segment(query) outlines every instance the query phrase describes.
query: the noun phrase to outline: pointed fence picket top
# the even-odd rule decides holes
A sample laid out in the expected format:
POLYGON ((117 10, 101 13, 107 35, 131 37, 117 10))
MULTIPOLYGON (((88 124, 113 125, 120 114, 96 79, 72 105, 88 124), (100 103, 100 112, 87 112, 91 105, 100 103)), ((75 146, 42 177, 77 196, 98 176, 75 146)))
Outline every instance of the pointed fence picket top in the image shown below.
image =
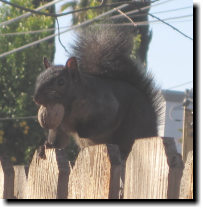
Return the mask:
POLYGON ((69 171, 68 162, 65 157, 63 151, 61 151, 54 149, 46 149, 45 152, 46 159, 43 159, 38 156, 38 152, 36 151, 34 155, 31 163, 29 168, 27 184, 27 194, 25 198, 28 199, 63 199, 67 197, 68 179, 69 171))
POLYGON ((174 141, 172 138, 152 137, 154 138, 148 138, 135 140, 132 150, 126 162, 125 182, 124 191, 124 199, 174 199, 179 198, 179 194, 180 182, 182 176, 183 166, 181 156, 177 153, 174 141))
POLYGON ((121 163, 119 150, 116 145, 105 145, 101 144, 101 145, 87 147, 80 152, 73 168, 70 174, 69 180, 68 191, 68 199, 108 199, 115 198, 113 199, 119 198, 120 175, 121 169, 121 163))
POLYGON ((126 160, 121 160, 119 149, 116 145, 107 144, 107 145, 102 144, 87 147, 81 150, 73 166, 71 166, 66 157, 64 152, 56 149, 48 149, 44 150, 45 158, 40 158, 38 152, 36 151, 29 166, 13 166, 0 156, 0 198, 9 199, 105 199, 189 199, 193 199, 193 154, 189 153, 187 161, 183 170, 183 162, 180 155, 176 150, 174 139, 170 138, 152 137, 154 138, 135 139, 131 152, 126 160))

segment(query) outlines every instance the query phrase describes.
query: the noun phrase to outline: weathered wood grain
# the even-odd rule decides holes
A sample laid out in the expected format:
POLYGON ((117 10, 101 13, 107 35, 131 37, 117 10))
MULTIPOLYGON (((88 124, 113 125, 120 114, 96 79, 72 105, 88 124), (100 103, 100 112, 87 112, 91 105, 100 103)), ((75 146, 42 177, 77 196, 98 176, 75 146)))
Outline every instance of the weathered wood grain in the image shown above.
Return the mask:
POLYGON ((183 173, 183 176, 181 180, 180 191, 180 199, 193 199, 193 151, 190 151, 188 154, 183 173))
POLYGON ((183 175, 183 162, 180 155, 177 152, 173 138, 152 137, 154 138, 136 139, 131 151, 126 161, 121 161, 119 149, 116 145, 104 144, 87 147, 80 152, 73 167, 70 166, 68 160, 64 155, 64 151, 60 151, 55 149, 45 149, 45 159, 40 158, 36 150, 28 170, 25 166, 13 166, 7 161, 0 158, 0 198, 9 199, 17 198, 18 199, 111 199, 116 199, 120 198, 129 199, 193 199, 193 152, 189 153, 183 175))
POLYGON ((185 161, 186 163, 188 153, 193 150, 193 125, 190 124, 193 124, 193 117, 192 110, 187 108, 188 107, 184 107, 184 115, 183 132, 182 149, 182 158, 185 164, 185 161))
POLYGON ((14 170, 11 164, 8 160, 6 160, 1 157, 0 158, 0 199, 13 199, 14 197, 14 170))
POLYGON ((68 199, 104 199, 119 198, 120 175, 121 171, 121 163, 119 150, 116 145, 106 145, 100 144, 102 145, 97 145, 84 148, 79 154, 74 166, 70 174, 68 188, 68 199))
POLYGON ((179 194, 180 182, 182 174, 183 167, 183 163, 180 155, 177 153, 174 140, 171 138, 152 137, 154 138, 148 138, 135 140, 134 144, 126 162, 125 182, 124 191, 124 199, 175 199, 179 198, 179 194))
POLYGON ((63 151, 61 151, 54 149, 46 149, 45 151, 46 159, 39 158, 37 151, 35 153, 29 168, 28 176, 27 189, 27 194, 25 198, 28 199, 62 199, 67 197, 68 178, 69 172, 68 166, 68 162, 65 157, 63 153, 63 151))
POLYGON ((14 197, 17 199, 24 199, 24 197, 25 197, 27 193, 26 188, 27 190, 27 178, 26 174, 28 169, 27 166, 21 165, 17 166, 13 166, 14 170, 14 197))

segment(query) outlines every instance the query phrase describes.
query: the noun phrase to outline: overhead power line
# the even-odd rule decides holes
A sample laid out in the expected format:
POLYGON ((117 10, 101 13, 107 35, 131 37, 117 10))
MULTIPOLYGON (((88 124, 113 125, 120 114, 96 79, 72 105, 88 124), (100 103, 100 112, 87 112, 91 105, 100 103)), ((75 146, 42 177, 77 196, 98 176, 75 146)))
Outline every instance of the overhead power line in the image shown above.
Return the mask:
POLYGON ((23 120, 32 119, 36 120, 37 118, 37 116, 25 116, 23 117, 10 117, 0 118, 0 121, 4 121, 13 120, 23 120))
MULTIPOLYGON (((162 19, 156 16, 155 15, 148 12, 148 15, 154 18, 170 27, 182 35, 191 40, 193 40, 193 39, 181 31, 177 28, 166 22, 162 19)), ((139 9, 133 10, 132 10, 128 12, 125 13, 125 15, 129 17, 129 15, 130 15, 134 14, 138 12, 142 12, 150 7, 151 6, 147 6, 139 9)), ((111 18, 113 19, 120 18, 124 15, 121 14, 120 15, 116 15, 111 18)), ((167 1, 164 1, 163 3, 163 1, 153 5, 153 6, 157 6, 164 3, 168 2, 169 0, 167 1)), ((171 1, 173 0, 170 0, 171 1)))
POLYGON ((192 38, 181 31, 177 28, 166 22, 162 19, 150 13, 148 13, 148 15, 156 19, 170 27, 182 35, 191 40, 194 40, 192 38))
POLYGON ((189 6, 185 7, 178 8, 167 10, 154 12, 153 14, 167 13, 174 12, 174 11, 178 11, 188 9, 193 9, 193 7, 192 6, 189 6))
MULTIPOLYGON (((49 16, 57 18, 55 17, 58 17, 63 16, 75 13, 85 11, 92 9, 99 9, 105 7, 113 7, 124 4, 133 4, 135 7, 136 5, 139 6, 146 5, 146 3, 150 3, 148 0, 147 2, 141 1, 125 1, 117 2, 109 4, 107 4, 105 0, 102 0, 100 5, 92 7, 87 7, 75 10, 70 11, 68 12, 56 14, 54 13, 50 13, 42 12, 30 9, 19 5, 11 2, 9 0, 9 2, 5 0, 0 0, 2 2, 9 5, 22 10, 36 14, 41 15, 49 16)), ((151 1, 151 3, 153 3, 160 0, 153 0, 155 1, 151 1)))
POLYGON ((193 81, 189 81, 175 86, 169 87, 168 90, 169 90, 180 87, 184 86, 188 84, 193 83, 193 81))
MULTIPOLYGON (((48 40, 54 37, 59 35, 60 34, 58 33, 54 34, 53 34, 36 41, 30 43, 25 45, 12 50, 1 54, 0 57, 1 58, 11 54, 15 52, 17 52, 32 46, 36 45, 40 43, 48 40)), ((82 23, 71 27, 66 30, 64 30, 64 31, 60 33, 61 34, 65 33, 74 29, 76 29, 83 26, 87 25, 97 20, 114 12, 116 11, 113 9, 112 9, 108 11, 99 15, 96 17, 90 20, 85 21, 82 23)), ((116 8, 120 9, 124 8, 128 6, 128 4, 124 4, 118 7, 116 8)))
MULTIPOLYGON (((164 0, 166 1, 162 0, 163 1, 158 0, 157 2, 159 3, 155 3, 155 2, 151 5, 142 7, 138 9, 132 10, 124 13, 129 16, 132 14, 142 13, 146 10, 153 7, 159 6, 168 2, 174 1, 172 0, 164 0)), ((119 15, 113 15, 115 16, 111 17, 111 19, 115 19, 123 17, 123 15, 121 14, 117 14, 119 15)))
MULTIPOLYGON (((164 10, 156 12, 153 12, 153 14, 168 13, 181 10, 191 8, 192 10, 192 8, 190 5, 189 7, 185 7, 174 9, 168 10, 164 10)), ((142 13, 144 12, 137 14, 137 9, 135 10, 131 10, 130 13, 128 12, 125 14, 128 15, 130 18, 131 16, 136 17, 141 17, 146 15, 148 13, 142 13)), ((118 16, 117 14, 116 16, 118 16)), ((113 17, 115 17, 114 15, 113 17)))
MULTIPOLYGON (((29 17, 30 16, 34 14, 32 12, 28 12, 26 13, 25 13, 17 17, 6 21, 1 23, 0 24, 1 28, 3 26, 5 26, 18 21, 23 18, 29 17)), ((34 10, 35 11, 39 11, 46 8, 51 6, 63 0, 55 0, 53 1, 48 3, 42 6, 41 6, 34 10)))
MULTIPOLYGON (((59 35, 59 33, 55 33, 57 34, 53 34, 41 39, 30 43, 20 47, 4 53, 0 54, 0 58, 4 57, 13 53, 23 50, 27 48, 38 44, 42 42, 46 41, 59 35)), ((89 24, 94 21, 106 15, 102 14, 91 20, 86 21, 78 25, 70 27, 67 29, 61 32, 60 31, 60 35, 70 31, 86 25, 89 24)), ((147 22, 149 21, 138 22, 134 23, 138 26, 139 25, 145 25, 151 23, 155 23, 159 22, 158 19, 157 21, 153 21, 147 22)), ((164 19, 165 20, 179 19, 181 18, 190 17, 193 15, 185 15, 187 16, 182 16, 170 18, 164 19)), ((122 24, 125 25, 129 25, 127 22, 126 24, 122 24)), ((34 31, 31 31, 31 33, 34 33, 34 31)), ((110 10, 108 13, 111 11, 112 12, 114 11, 110 10)), ((43 32, 44 32, 44 30, 40 31, 43 32)), ((37 31, 38 32, 41 30, 37 31)), ((29 32, 24 32, 27 33, 29 32)), ((21 33, 22 35, 22 32, 21 33)))
MULTIPOLYGON (((0 36, 13 36, 20 35, 35 34, 40 33, 53 31, 57 29, 54 27, 53 28, 49 28, 37 30, 29 31, 14 32, 8 33, 1 33, 0 36)), ((70 28, 69 27, 71 26, 68 26, 64 27, 60 27, 60 29, 70 28)))
MULTIPOLYGON (((27 31, 17 32, 5 33, 1 33, 0 36, 14 36, 19 35, 36 34, 46 32, 48 32, 56 30, 56 28, 54 27, 52 28, 43 29, 39 30, 27 31)), ((165 21, 184 19, 181 21, 180 22, 192 21, 192 19, 188 19, 184 20, 186 18, 194 16, 190 14, 191 15, 186 15, 171 17, 166 18, 162 19, 165 21)), ((158 23, 160 23, 160 21, 156 20, 152 20, 150 21, 145 21, 135 22, 137 26, 138 25, 141 26, 142 25, 158 23)), ((66 29, 71 27, 69 26, 63 26, 65 27, 60 27, 60 31, 62 29, 66 29)), ((128 24, 119 24, 122 25, 130 25, 128 24)))
MULTIPOLYGON (((116 9, 112 9, 90 20, 88 20, 84 22, 81 24, 74 26, 71 27, 66 30, 63 31, 63 32, 50 35, 41 39, 30 43, 20 47, 7 52, 1 54, 0 57, 1 58, 18 51, 20 51, 24 49, 35 45, 50 39, 54 37, 67 32, 74 29, 84 26, 93 22, 101 18, 114 12, 115 10, 116 9)), ((148 6, 135 10, 137 11, 133 13, 140 12, 141 9, 143 11, 149 8, 149 6, 148 6)), ((117 9, 122 9, 128 6, 128 4, 124 4, 116 8, 117 9)), ((152 6, 157 6, 164 3, 168 2, 169 1, 165 1, 157 4, 153 4, 152 6)), ((144 24, 148 24, 148 22, 144 23, 144 22, 138 25, 144 24)), ((164 22, 163 20, 160 22, 164 22)), ((126 14, 130 13, 128 12, 129 13, 124 13, 126 14)), ((170 25, 169 23, 166 24, 170 25)), ((159 18, 158 20, 160 21, 159 18)), ((158 1, 160 0, 156 0, 158 1)), ((0 0, 1 1, 3 0, 0 0)))
MULTIPOLYGON (((157 23, 161 23, 161 24, 163 23, 158 20, 152 20, 150 21, 146 21, 134 22, 134 24, 130 23, 123 23, 119 24, 119 23, 117 24, 113 24, 116 26, 118 25, 120 26, 124 25, 122 26, 126 25, 131 26, 129 25, 134 26, 140 26, 150 24, 157 23)), ((167 21, 166 20, 168 21, 173 20, 183 19, 194 16, 191 14, 189 15, 185 15, 181 16, 169 17, 161 20, 167 21)))

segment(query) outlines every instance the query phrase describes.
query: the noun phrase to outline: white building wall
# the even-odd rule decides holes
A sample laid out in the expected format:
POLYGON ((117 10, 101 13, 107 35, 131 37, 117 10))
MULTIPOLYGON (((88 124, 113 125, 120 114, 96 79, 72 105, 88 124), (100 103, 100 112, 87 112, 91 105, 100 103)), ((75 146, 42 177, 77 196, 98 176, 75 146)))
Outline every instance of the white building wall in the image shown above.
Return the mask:
MULTIPOLYGON (((163 90, 162 92, 163 100, 163 104, 164 108, 163 112, 163 124, 161 124, 158 128, 158 130, 159 136, 166 137, 173 137, 175 141, 177 150, 181 155, 182 151, 182 140, 183 120, 183 101, 185 97, 185 92, 167 90, 163 90)), ((188 108, 193 109, 193 104, 191 103, 188 107, 188 108)), ((190 98, 193 98, 193 94, 191 90, 191 93, 190 98)))
POLYGON ((173 137, 175 141, 177 150, 180 154, 182 151, 182 145, 181 141, 182 137, 183 121, 183 108, 180 103, 168 101, 166 103, 166 110, 165 115, 166 113, 165 119, 165 123, 164 136, 167 137, 173 137))

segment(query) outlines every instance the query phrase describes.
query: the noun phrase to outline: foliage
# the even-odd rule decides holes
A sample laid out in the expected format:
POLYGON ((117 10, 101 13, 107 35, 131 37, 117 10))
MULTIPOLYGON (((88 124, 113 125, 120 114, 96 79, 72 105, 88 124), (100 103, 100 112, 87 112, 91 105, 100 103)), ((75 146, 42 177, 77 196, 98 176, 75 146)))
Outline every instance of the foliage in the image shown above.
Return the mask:
MULTIPOLYGON (((12 54, 2 58, 0 58, 0 118, 5 118, 7 117, 12 118, 37 115, 37 108, 32 99, 35 80, 40 71, 43 69, 42 60, 43 56, 46 56, 53 60, 55 50, 54 45, 54 40, 50 40, 39 45, 34 46, 12 54)), ((44 132, 35 119, 26 119, 24 120, 0 120, 0 155, 5 155, 11 159, 16 164, 24 163, 28 162, 34 150, 45 138, 44 132)), ((54 27, 54 18, 37 15, 33 15, 27 18, 24 18, 16 22, 0 28, 0 34, 36 30, 50 28, 54 27)), ((50 35, 50 32, 42 32, 44 33, 9 36, 0 35, 0 54, 11 50, 44 37, 50 35)), ((22 11, 13 7, 1 5, 0 10, 0 23, 16 17, 22 14, 22 11)), ((32 9, 39 6, 40 2, 17 0, 10 0, 13 2, 32 9)), ((45 12, 53 12, 53 7, 45 12)), ((42 2, 46 3, 51 0, 44 1, 42 2)))

